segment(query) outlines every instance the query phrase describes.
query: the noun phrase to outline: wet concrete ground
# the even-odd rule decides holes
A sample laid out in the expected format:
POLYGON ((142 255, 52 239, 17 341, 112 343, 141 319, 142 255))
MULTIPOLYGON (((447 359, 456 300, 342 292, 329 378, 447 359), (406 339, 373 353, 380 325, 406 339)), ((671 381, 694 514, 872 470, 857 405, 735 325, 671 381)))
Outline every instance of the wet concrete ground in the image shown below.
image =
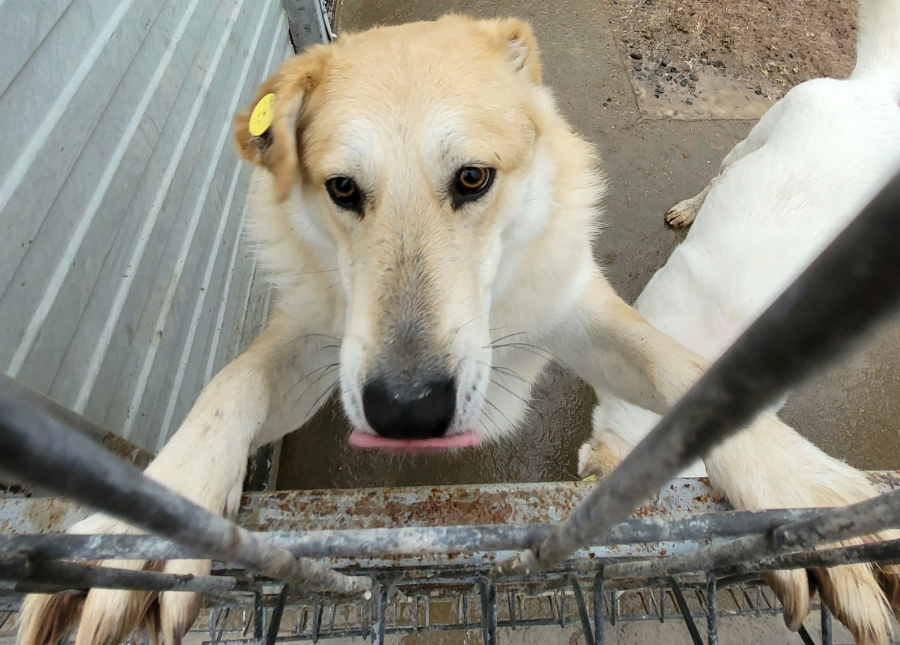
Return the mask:
MULTIPOLYGON (((515 16, 532 22, 542 51, 545 81, 555 92, 561 109, 578 132, 598 147, 611 188, 605 202, 606 227, 596 245, 596 252, 616 290, 632 302, 655 271, 660 268, 684 234, 664 227, 662 215, 671 205, 700 191, 711 178, 723 156, 748 133, 756 121, 681 113, 671 119, 673 96, 656 98, 644 91, 629 54, 635 48, 616 26, 623 16, 619 0, 588 0, 476 2, 464 0, 345 0, 339 15, 339 29, 357 31, 377 25, 435 18, 450 10, 480 17, 515 16)), ((334 400, 307 426, 285 440, 281 454, 279 488, 348 487, 563 480, 574 478, 576 449, 589 433, 593 393, 577 378, 554 367, 536 393, 531 412, 519 436, 506 443, 457 455, 410 459, 355 451, 346 446, 349 430, 334 400)), ((900 325, 895 324, 864 350, 794 393, 783 417, 825 450, 860 468, 900 468, 900 398, 897 394, 900 383, 900 325)), ((702 76, 704 67, 697 65, 701 86, 707 89, 707 102, 719 106, 714 114, 745 116, 748 112, 736 100, 759 106, 760 97, 752 92, 752 79, 730 79, 721 97, 714 96, 716 84, 702 76), (734 88, 746 88, 741 98, 734 88)), ((838 62, 851 69, 854 47, 850 42, 842 55, 850 59, 838 62)), ((804 41, 789 43, 798 56, 804 54, 804 41)), ((722 70, 708 66, 710 73, 722 78, 722 70)), ((705 34, 712 42, 723 34, 705 34)), ((760 50, 760 61, 772 53, 760 50)), ((658 51, 665 43, 653 42, 658 51)))

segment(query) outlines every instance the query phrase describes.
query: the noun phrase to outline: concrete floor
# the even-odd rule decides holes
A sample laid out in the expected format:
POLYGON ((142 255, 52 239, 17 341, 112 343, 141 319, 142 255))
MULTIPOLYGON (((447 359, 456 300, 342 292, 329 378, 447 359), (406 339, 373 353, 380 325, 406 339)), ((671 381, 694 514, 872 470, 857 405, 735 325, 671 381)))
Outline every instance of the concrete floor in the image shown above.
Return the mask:
MULTIPOLYGON (((749 132, 755 121, 728 119, 642 118, 623 45, 616 38, 607 15, 617 16, 619 0, 562 0, 551 3, 540 0, 510 0, 487 2, 456 0, 345 0, 339 12, 339 29, 356 31, 378 25, 436 18, 449 10, 481 17, 516 16, 532 22, 542 50, 545 82, 554 89, 561 109, 577 131, 599 148, 611 189, 605 201, 606 228, 596 244, 596 252, 616 290, 632 302, 685 234, 664 227, 661 215, 674 203, 693 195, 705 186, 728 151, 749 132)), ((283 442, 278 487, 288 489, 564 480, 574 478, 576 449, 589 434, 593 394, 578 378, 553 368, 537 392, 531 413, 516 440, 461 455, 410 459, 351 450, 346 442, 349 429, 335 400, 305 427, 283 442)), ((900 375, 900 361, 894 348, 900 343, 900 325, 894 324, 862 351, 795 392, 784 412, 784 418, 825 450, 860 468, 900 468, 900 397, 896 396, 900 375)), ((655 98, 641 94, 642 107, 655 98)))

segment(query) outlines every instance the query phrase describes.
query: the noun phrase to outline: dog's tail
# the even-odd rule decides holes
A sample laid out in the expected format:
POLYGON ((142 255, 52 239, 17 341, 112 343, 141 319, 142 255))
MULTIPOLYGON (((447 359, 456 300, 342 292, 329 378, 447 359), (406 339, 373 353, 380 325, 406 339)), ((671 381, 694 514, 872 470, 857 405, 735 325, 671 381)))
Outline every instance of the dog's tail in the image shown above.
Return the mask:
POLYGON ((860 0, 856 66, 850 78, 870 80, 882 84, 896 99, 900 101, 900 0, 860 0))

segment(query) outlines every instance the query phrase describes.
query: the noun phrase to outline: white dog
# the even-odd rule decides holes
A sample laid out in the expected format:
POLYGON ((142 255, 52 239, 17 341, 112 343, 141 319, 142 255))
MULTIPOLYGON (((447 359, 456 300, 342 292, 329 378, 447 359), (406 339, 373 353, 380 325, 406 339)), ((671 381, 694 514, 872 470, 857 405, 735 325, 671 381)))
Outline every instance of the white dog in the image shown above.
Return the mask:
MULTIPOLYGON (((694 226, 638 298, 634 308, 655 327, 711 361, 717 359, 900 169, 900 1, 869 2, 862 0, 857 65, 849 80, 815 79, 798 85, 764 115, 747 137, 732 150, 722 162, 719 173, 701 193, 674 206, 666 215, 666 221, 676 227, 694 226)), ((654 427, 661 416, 607 392, 599 391, 592 439, 579 451, 579 475, 606 476, 654 427)), ((832 461, 809 443, 796 438, 790 451, 797 464, 832 461)), ((706 476, 704 465, 699 461, 681 475, 706 476)))
MULTIPOLYGON (((530 26, 515 20, 477 21, 453 15, 434 22, 382 28, 345 36, 286 61, 260 88, 252 107, 235 119, 238 152, 256 167, 251 189, 251 234, 278 293, 270 324, 251 347, 212 379, 175 435, 146 470, 147 474, 214 512, 235 516, 248 452, 303 425, 338 385, 346 413, 355 428, 348 440, 358 448, 418 452, 463 448, 513 433, 524 413, 531 387, 551 358, 558 357, 595 387, 658 413, 665 411, 699 378, 708 361, 656 330, 613 292, 593 258, 592 245, 604 183, 590 147, 569 129, 542 80, 539 54, 530 26)), ((816 453, 806 456, 804 443, 772 414, 765 412, 738 438, 720 447, 706 462, 711 475, 736 507, 747 509, 845 504, 877 495, 862 474, 816 453)), ((86 597, 30 595, 23 608, 18 636, 22 645, 53 645, 82 612, 76 645, 119 643, 139 622, 162 632, 167 643, 177 643, 199 612, 200 597, 186 593, 151 593, 94 589, 86 597)), ((885 601, 869 567, 858 565, 824 572, 824 595, 862 642, 885 642, 885 601)), ((803 571, 772 578, 793 625, 809 612, 809 584, 803 571)), ((193 573, 209 572, 208 561, 178 561, 163 563, 132 562, 126 565, 193 573)), ((97 515, 72 529, 79 533, 122 532, 129 528, 97 515)))
MULTIPOLYGON (((886 0, 881 18, 888 21, 874 26, 864 13, 860 25, 857 66, 849 80, 815 79, 798 85, 770 109, 748 135, 724 158, 717 177, 699 194, 674 206, 666 215, 666 221, 677 228, 693 225, 687 237, 650 281, 635 303, 635 308, 650 324, 711 361, 717 359, 900 169, 900 65, 894 57, 900 52, 900 3, 886 0)), ((596 410, 592 442, 581 447, 579 466, 584 475, 608 473, 656 424, 662 417, 605 392, 596 410)), ((684 476, 706 476, 705 470, 699 461, 684 476)))

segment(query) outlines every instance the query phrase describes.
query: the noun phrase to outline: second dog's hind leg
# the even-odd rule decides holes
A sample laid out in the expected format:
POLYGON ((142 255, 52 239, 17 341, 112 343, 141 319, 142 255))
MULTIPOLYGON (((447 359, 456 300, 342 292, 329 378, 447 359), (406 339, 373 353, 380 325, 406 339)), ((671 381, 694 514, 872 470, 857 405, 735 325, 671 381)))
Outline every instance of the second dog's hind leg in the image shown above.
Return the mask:
POLYGON ((712 182, 702 191, 693 197, 680 202, 668 210, 665 215, 665 220, 667 224, 675 228, 683 228, 692 224, 712 187, 712 182))

